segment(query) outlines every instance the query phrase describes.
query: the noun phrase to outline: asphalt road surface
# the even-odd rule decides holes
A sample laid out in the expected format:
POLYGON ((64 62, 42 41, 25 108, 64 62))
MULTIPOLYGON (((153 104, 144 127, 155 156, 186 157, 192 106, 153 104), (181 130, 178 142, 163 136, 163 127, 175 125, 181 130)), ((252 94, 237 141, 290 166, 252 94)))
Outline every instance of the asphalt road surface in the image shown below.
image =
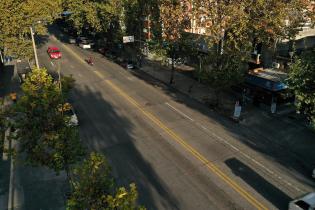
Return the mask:
POLYGON ((72 45, 62 42, 63 38, 57 32, 56 36, 52 35, 42 43, 38 51, 40 64, 56 74, 59 67, 62 75, 72 75, 77 82, 70 98, 79 117, 81 139, 90 151, 97 151, 106 155, 112 166, 114 175, 120 185, 128 186, 129 182, 135 182, 139 191, 139 203, 150 209, 272 209, 287 209, 288 202, 297 196, 313 190, 308 184, 297 179, 286 169, 271 159, 241 143, 237 138, 244 138, 234 134, 226 127, 227 121, 208 110, 204 106, 181 94, 160 84, 151 78, 142 74, 139 70, 129 71, 94 52, 80 49, 76 45, 72 45), (46 52, 48 45, 58 46, 62 52, 62 60, 50 60, 46 52), (89 65, 83 60, 90 56, 94 58, 94 66, 89 65))

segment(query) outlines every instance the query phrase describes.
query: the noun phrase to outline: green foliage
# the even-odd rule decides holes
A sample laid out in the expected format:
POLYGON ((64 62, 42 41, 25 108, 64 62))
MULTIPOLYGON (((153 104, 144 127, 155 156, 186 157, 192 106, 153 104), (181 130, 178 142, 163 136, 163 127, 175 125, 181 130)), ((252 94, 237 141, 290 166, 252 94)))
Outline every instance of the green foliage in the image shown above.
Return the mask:
MULTIPOLYGON (((9 55, 14 55, 20 57, 30 58, 33 56, 30 35, 30 26, 40 20, 44 21, 48 23, 51 22, 58 17, 61 11, 61 0, 52 1, 48 0, 30 0, 26 1, 20 0, 7 0, 1 2, 0 7, 0 12, 1 16, 0 21, 0 50, 4 51, 4 54, 9 55)), ((40 34, 44 34, 46 30, 44 24, 36 24, 36 33, 40 34)))
POLYGON ((126 188, 122 187, 118 188, 115 193, 113 197, 112 195, 107 196, 108 208, 106 209, 112 210, 110 209, 129 210, 145 210, 145 208, 143 207, 138 207, 136 204, 136 202, 138 195, 136 187, 137 186, 133 183, 129 185, 130 189, 128 193, 128 190, 126 188))
POLYGON ((280 0, 260 0, 256 1, 248 0, 224 1, 218 0, 195 0, 192 12, 196 20, 196 26, 205 27, 205 36, 203 38, 207 44, 209 49, 208 56, 204 56, 208 63, 203 67, 205 68, 202 72, 202 77, 208 81, 214 87, 219 88, 223 88, 235 83, 241 82, 246 68, 246 62, 255 45, 261 43, 270 46, 276 43, 278 39, 291 38, 297 34, 297 26, 304 21, 303 16, 312 17, 312 13, 306 13, 307 1, 301 0, 284 1, 280 0), (286 19, 288 19, 290 24, 286 24, 286 19), (197 18, 201 16, 205 18, 197 18))
POLYGON ((46 166, 58 172, 68 168, 69 164, 73 163, 83 155, 83 150, 79 141, 79 136, 76 128, 72 127, 67 124, 66 116, 63 115, 63 109, 60 109, 64 103, 63 99, 68 96, 60 94, 60 90, 57 82, 53 81, 52 77, 47 73, 46 69, 33 69, 26 79, 22 87, 23 94, 14 108, 15 116, 15 128, 17 128, 17 139, 20 143, 20 152, 26 152, 26 161, 33 165, 41 165, 46 166))
POLYGON ((307 18, 313 18, 314 14, 309 10, 307 8, 310 2, 303 0, 293 0, 289 1, 279 0, 261 0, 257 1, 246 1, 246 12, 248 21, 246 30, 252 38, 256 38, 258 42, 262 42, 267 45, 272 45, 278 39, 290 38, 294 38, 298 32, 298 27, 302 26, 300 24, 305 22, 307 18))
POLYGON ((82 29, 85 28, 89 29, 90 31, 99 32, 107 32, 110 28, 111 24, 115 21, 119 21, 121 13, 123 10, 123 2, 118 0, 108 1, 86 0, 68 0, 63 2, 63 6, 73 13, 71 15, 68 21, 73 24, 77 31, 82 32, 82 29))
POLYGON ((72 181, 73 187, 73 191, 70 197, 67 202, 67 210, 78 210, 82 209, 97 210, 108 210, 113 209, 130 210, 141 209, 136 206, 137 193, 135 185, 133 184, 130 185, 130 191, 129 191, 122 187, 116 190, 115 187, 114 181, 111 175, 111 170, 107 160, 106 160, 104 156, 96 153, 91 153, 88 159, 85 160, 80 164, 75 167, 73 171, 73 177, 72 181))
POLYGON ((290 67, 288 82, 289 88, 293 90, 296 97, 296 101, 297 109, 306 115, 312 124, 315 125, 315 70, 314 72, 315 66, 315 52, 307 52, 294 62, 290 67))
POLYGON ((230 52, 219 56, 216 54, 212 56, 207 56, 208 60, 205 61, 201 74, 201 78, 206 81, 212 88, 217 89, 223 89, 231 86, 232 85, 237 84, 243 81, 245 73, 246 73, 247 69, 246 61, 247 57, 240 53, 233 52, 235 53, 230 52), (216 66, 217 61, 220 63, 216 66))

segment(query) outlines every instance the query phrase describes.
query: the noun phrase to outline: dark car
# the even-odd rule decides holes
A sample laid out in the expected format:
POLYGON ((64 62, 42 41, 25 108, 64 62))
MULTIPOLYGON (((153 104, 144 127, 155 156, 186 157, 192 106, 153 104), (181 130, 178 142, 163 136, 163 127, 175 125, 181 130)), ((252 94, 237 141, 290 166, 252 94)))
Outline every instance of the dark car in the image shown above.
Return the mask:
POLYGON ((132 61, 128 61, 126 65, 126 68, 129 69, 134 69, 135 67, 134 63, 132 61))

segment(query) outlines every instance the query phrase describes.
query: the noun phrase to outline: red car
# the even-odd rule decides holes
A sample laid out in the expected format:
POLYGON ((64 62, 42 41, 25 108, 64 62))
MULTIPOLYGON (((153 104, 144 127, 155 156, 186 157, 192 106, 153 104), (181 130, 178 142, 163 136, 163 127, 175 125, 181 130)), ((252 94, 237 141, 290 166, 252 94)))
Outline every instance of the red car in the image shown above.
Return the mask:
POLYGON ((51 59, 57 59, 61 58, 62 55, 58 47, 50 46, 49 48, 48 46, 47 52, 49 55, 51 59))

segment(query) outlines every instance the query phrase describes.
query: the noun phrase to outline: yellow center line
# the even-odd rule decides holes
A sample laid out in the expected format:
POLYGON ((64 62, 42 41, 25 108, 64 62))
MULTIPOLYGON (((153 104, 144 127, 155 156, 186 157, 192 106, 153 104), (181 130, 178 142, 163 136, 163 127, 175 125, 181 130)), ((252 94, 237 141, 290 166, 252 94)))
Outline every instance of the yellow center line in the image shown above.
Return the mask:
POLYGON ((104 79, 105 78, 103 74, 102 74, 98 71, 93 71, 99 78, 104 79))
MULTIPOLYGON (((266 207, 256 199, 233 180, 229 177, 214 164, 210 162, 206 158, 190 145, 182 138, 169 128, 161 121, 159 119, 149 112, 144 110, 135 100, 128 95, 121 89, 110 81, 108 80, 103 81, 124 98, 130 103, 136 107, 142 113, 154 123, 167 133, 174 140, 187 150, 191 154, 207 167, 209 171, 213 172, 215 174, 223 181, 231 187, 256 208, 260 210, 267 210, 268 208, 266 207)), ((65 45, 63 45, 65 49, 81 62, 87 65, 85 61, 78 55, 65 45)), ((93 71, 99 78, 104 79, 104 75, 97 71, 93 71)), ((54 36, 53 39, 57 40, 54 36)))
POLYGON ((118 93, 124 98, 132 104, 139 110, 148 118, 163 130, 169 134, 173 139, 181 145, 195 157, 203 163, 208 169, 214 173, 222 180, 226 183, 241 195, 250 203, 258 209, 262 209, 267 210, 268 208, 266 207, 258 201, 251 195, 216 166, 208 160, 195 149, 190 145, 183 139, 159 120, 159 119, 152 114, 146 111, 132 98, 128 95, 122 90, 114 84, 108 80, 104 81, 114 90, 118 93))

